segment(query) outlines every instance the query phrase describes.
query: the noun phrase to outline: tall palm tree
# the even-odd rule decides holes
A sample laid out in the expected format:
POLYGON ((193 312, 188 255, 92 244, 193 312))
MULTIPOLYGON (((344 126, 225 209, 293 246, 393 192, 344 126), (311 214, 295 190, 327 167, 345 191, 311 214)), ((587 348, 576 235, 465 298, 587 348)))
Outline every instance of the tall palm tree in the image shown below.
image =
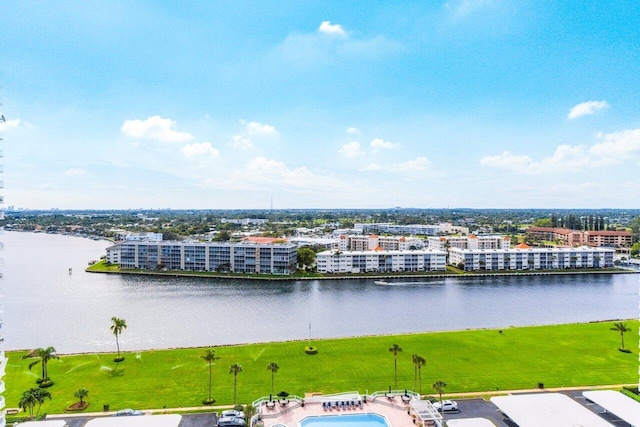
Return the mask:
POLYGON ((394 344, 389 348, 389 352, 393 353, 394 357, 394 388, 397 389, 397 357, 398 353, 402 351, 402 349, 398 344, 394 344))
POLYGON ((19 401, 18 406, 24 410, 25 412, 29 414, 29 419, 33 419, 33 413, 35 406, 37 403, 36 394, 39 388, 31 388, 23 393, 19 401))
POLYGON ((272 362, 267 365, 266 369, 270 371, 271 371, 271 393, 273 396, 274 392, 274 375, 279 369, 280 368, 277 362, 272 362))
POLYGON ((432 385, 433 389, 439 393, 440 407, 442 412, 443 420, 444 422, 444 417, 445 413, 443 409, 443 399, 442 397, 445 389, 447 385, 447 383, 439 380, 439 381, 434 382, 432 385))
POLYGON ((38 408, 35 415, 38 417, 42 405, 45 401, 45 399, 47 399, 51 400, 52 398, 51 394, 48 390, 44 389, 38 388, 34 394, 35 394, 36 403, 38 404, 38 408))
POLYGON ((416 377, 419 378, 420 383, 419 384, 420 386, 418 390, 421 395, 421 367, 426 364, 426 359, 418 354, 414 354, 413 356, 412 354, 412 359, 414 366, 414 391, 416 388, 416 377))
POLYGON ((117 348, 117 361, 121 361, 125 359, 120 357, 119 341, 118 337, 127 326, 125 320, 116 317, 112 317, 112 324, 110 329, 115 336, 116 340, 117 348))
POLYGON ((30 371, 37 363, 41 363, 41 379, 39 382, 43 383, 49 380, 48 373, 48 361, 52 359, 59 359, 59 356, 57 356, 55 348, 50 346, 45 349, 41 348, 36 349, 27 354, 22 358, 39 358, 28 365, 30 371))
POLYGON ((215 355, 215 349, 209 348, 202 354, 201 358, 208 362, 209 366, 209 372, 208 395, 208 399, 204 403, 208 404, 212 404, 215 400, 211 398, 212 378, 212 364, 214 361, 219 359, 219 357, 215 355))
POLYGON ((621 341, 622 346, 621 349, 625 349, 624 338, 624 333, 631 331, 631 329, 627 327, 625 323, 623 322, 616 322, 613 327, 610 328, 610 330, 616 331, 620 333, 621 337, 621 341))
POLYGON ((236 406, 237 400, 237 377, 238 373, 242 372, 242 366, 237 363, 235 363, 230 366, 229 373, 233 374, 234 376, 234 406, 236 406))

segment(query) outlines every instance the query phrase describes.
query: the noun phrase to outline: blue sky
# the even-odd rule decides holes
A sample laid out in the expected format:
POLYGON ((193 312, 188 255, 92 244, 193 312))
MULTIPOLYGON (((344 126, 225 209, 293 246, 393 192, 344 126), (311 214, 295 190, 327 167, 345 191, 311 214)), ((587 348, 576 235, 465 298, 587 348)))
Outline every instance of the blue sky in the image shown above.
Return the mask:
POLYGON ((414 1, 254 1, 137 2, 60 1, 53 3, 22 1, 2 9, 0 28, 0 108, 7 121, 0 126, 4 155, 5 204, 26 208, 269 208, 271 197, 275 208, 385 208, 395 206, 425 208, 461 207, 486 208, 638 208, 640 192, 640 9, 635 2, 611 1, 558 2, 483 0, 414 1))

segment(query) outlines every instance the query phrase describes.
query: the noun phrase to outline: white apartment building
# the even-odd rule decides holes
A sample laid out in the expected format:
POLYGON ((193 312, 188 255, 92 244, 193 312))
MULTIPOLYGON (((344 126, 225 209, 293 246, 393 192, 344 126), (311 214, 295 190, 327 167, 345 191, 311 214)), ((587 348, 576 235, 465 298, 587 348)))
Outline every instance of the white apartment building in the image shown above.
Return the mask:
POLYGON ((444 271, 446 267, 446 252, 428 249, 418 250, 383 250, 379 248, 375 250, 363 251, 327 251, 321 252, 316 255, 317 270, 321 273, 350 273, 428 271, 444 271))
POLYGON ((415 237, 381 236, 374 234, 368 236, 354 235, 341 235, 339 238, 338 248, 342 251, 369 251, 378 248, 385 250, 399 250, 420 249, 424 247, 424 240, 415 237))
POLYGON ((444 250, 448 248, 471 249, 510 249, 511 240, 509 236, 481 235, 477 236, 472 234, 468 236, 444 237, 428 237, 428 247, 433 249, 444 250))
POLYGON ((402 225, 387 223, 355 223, 353 229, 357 232, 362 234, 373 233, 386 233, 393 234, 416 235, 429 235, 434 236, 440 233, 440 227, 435 225, 424 225, 420 224, 402 225))
POLYGON ((581 247, 569 248, 564 247, 558 248, 529 247, 528 245, 520 244, 513 248, 507 249, 469 249, 453 248, 449 249, 449 264, 462 267, 466 271, 489 270, 538 270, 561 269, 594 268, 610 268, 614 266, 613 257, 615 250, 606 248, 581 247))

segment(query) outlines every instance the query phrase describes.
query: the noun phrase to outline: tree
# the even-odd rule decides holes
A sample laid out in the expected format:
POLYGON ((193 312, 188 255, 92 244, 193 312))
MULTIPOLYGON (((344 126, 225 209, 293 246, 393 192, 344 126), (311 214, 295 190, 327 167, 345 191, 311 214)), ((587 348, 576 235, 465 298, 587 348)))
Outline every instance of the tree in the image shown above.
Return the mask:
POLYGON ((277 362, 272 362, 267 365, 267 370, 271 371, 271 393, 273 396, 274 392, 274 375, 279 369, 280 368, 277 362))
POLYGON ((209 368, 208 396, 208 399, 203 402, 205 404, 211 404, 215 402, 215 399, 212 399, 211 395, 212 381, 212 365, 214 361, 219 359, 219 357, 215 355, 215 349, 211 348, 206 349, 201 358, 208 362, 209 368))
POLYGON ((302 265, 305 268, 312 266, 315 261, 316 257, 315 253, 312 248, 306 247, 302 247, 297 250, 297 258, 298 264, 302 265))
POLYGON ((434 382, 432 385, 433 389, 439 394, 440 406, 443 416, 443 420, 444 420, 443 399, 442 397, 445 389, 447 385, 447 383, 439 380, 439 381, 434 382))
POLYGON ((19 401, 18 406, 24 410, 25 412, 29 414, 29 419, 33 419, 33 411, 37 403, 36 394, 40 389, 38 388, 31 388, 23 393, 19 401))
POLYGON ((36 349, 27 354, 22 358, 39 358, 28 365, 30 371, 37 363, 41 363, 41 379, 38 381, 42 384, 50 383, 47 385, 52 385, 49 380, 48 371, 48 364, 49 360, 54 359, 59 359, 59 356, 57 356, 56 351, 54 347, 50 346, 45 349, 41 348, 36 349))
POLYGON ((397 356, 402 350, 402 349, 399 345, 395 344, 394 344, 389 348, 389 352, 393 353, 394 357, 394 388, 397 389, 397 356))
POLYGON ((233 374, 234 376, 234 406, 236 406, 237 400, 237 377, 238 373, 242 372, 242 366, 236 363, 235 363, 230 366, 229 373, 233 374))
POLYGON ((80 401, 80 403, 82 406, 84 402, 83 399, 88 396, 89 392, 89 391, 83 388, 79 388, 74 394, 74 397, 78 398, 80 401))
POLYGON ((35 415, 37 418, 39 415, 42 404, 46 401, 44 400, 47 399, 51 400, 52 397, 50 392, 44 389, 38 388, 37 388, 34 394, 35 396, 36 403, 38 404, 38 408, 35 415))
POLYGON ((127 326, 125 320, 116 317, 112 317, 112 324, 110 329, 115 336, 116 340, 117 348, 117 358, 113 361, 119 362, 125 359, 124 357, 120 357, 119 340, 119 336, 122 332, 127 326))
POLYGON ((416 384, 418 377, 420 381, 419 393, 421 394, 421 367, 425 365, 427 360, 423 357, 417 354, 413 354, 412 357, 412 361, 414 365, 414 392, 416 389, 416 384))
POLYGON ((621 337, 621 350, 625 350, 624 337, 624 333, 631 331, 631 329, 627 327, 625 323, 623 322, 616 322, 613 327, 609 329, 620 333, 621 337))

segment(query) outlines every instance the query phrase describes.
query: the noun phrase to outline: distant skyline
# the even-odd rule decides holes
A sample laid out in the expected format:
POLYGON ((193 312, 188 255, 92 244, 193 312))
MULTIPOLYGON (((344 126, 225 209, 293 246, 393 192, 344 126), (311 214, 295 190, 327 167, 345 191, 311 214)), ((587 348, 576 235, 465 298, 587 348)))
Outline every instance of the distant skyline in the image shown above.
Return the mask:
POLYGON ((61 1, 47 7, 40 2, 22 1, 2 9, 0 25, 0 111, 7 119, 0 126, 4 157, 5 205, 34 209, 270 209, 301 208, 387 208, 395 206, 419 208, 640 208, 640 10, 634 2, 588 2, 473 0, 381 2, 237 1, 204 2, 133 2, 61 1))

